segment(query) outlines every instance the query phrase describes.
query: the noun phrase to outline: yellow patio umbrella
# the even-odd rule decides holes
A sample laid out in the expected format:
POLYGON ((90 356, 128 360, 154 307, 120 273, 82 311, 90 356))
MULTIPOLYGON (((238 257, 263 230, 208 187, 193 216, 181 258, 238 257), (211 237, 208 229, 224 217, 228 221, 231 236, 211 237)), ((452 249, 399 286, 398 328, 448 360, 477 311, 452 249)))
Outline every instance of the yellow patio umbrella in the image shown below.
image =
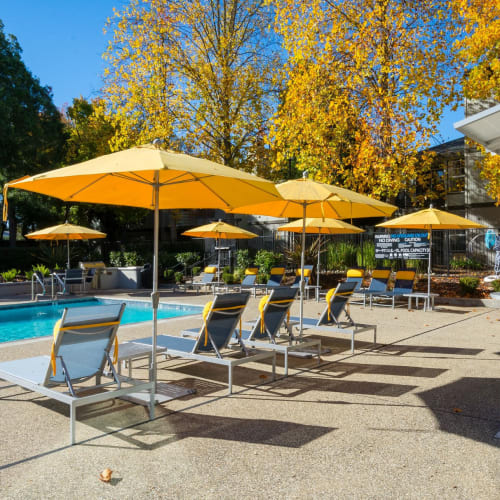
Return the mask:
POLYGON ((429 235, 428 281, 427 301, 430 301, 431 279, 431 265, 432 243, 432 230, 462 229, 485 228, 486 226, 469 220, 460 216, 444 211, 436 209, 431 206, 430 208, 421 210, 377 225, 378 227, 393 228, 424 229, 428 231, 429 235))
POLYGON ((282 217, 303 217, 300 292, 300 317, 299 330, 302 335, 303 300, 304 294, 304 264, 305 236, 306 232, 305 223, 307 217, 315 217, 341 219, 347 219, 373 217, 384 217, 389 216, 395 211, 397 207, 381 201, 359 194, 347 189, 314 181, 307 178, 307 172, 303 172, 303 179, 290 180, 275 186, 283 199, 260 203, 256 201, 244 207, 244 203, 232 212, 246 214, 255 214, 282 217))
POLYGON ((53 240, 67 240, 67 268, 70 269, 70 257, 69 240, 83 240, 105 238, 106 234, 86 227, 70 224, 66 222, 66 223, 50 227, 27 234, 24 236, 30 239, 53 240))
POLYGON ((156 381, 157 310, 159 301, 158 276, 159 209, 216 208, 227 211, 242 204, 275 200, 281 198, 273 183, 247 173, 204 159, 161 149, 155 145, 145 145, 106 155, 77 164, 9 182, 4 185, 4 221, 7 216, 7 192, 9 188, 17 188, 52 196, 66 201, 128 206, 148 208, 154 211, 153 289, 152 296, 153 314, 151 380, 156 381))
MULTIPOLYGON (((182 233, 182 235, 205 238, 214 238, 216 241, 216 247, 219 247, 218 239, 251 239, 256 237, 259 235, 219 220, 218 222, 215 222, 188 230, 182 233)), ((217 270, 220 274, 220 249, 218 249, 218 261, 217 270)))
POLYGON ((302 233, 304 227, 307 234, 319 234, 317 265, 317 281, 316 283, 319 287, 320 265, 321 235, 325 234, 329 235, 334 234, 352 234, 365 232, 365 230, 341 220, 325 218, 305 218, 305 225, 302 218, 279 227, 277 231, 284 231, 298 233, 302 233))

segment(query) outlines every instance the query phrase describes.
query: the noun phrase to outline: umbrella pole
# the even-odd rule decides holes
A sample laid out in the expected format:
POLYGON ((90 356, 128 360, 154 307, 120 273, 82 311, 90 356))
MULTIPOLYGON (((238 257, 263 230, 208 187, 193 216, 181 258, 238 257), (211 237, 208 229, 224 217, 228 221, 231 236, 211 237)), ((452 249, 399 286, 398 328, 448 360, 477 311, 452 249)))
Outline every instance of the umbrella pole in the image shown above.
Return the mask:
POLYGON ((157 382, 156 377, 156 360, 157 338, 157 316, 159 300, 158 285, 158 264, 159 242, 159 173, 156 172, 153 186, 154 204, 154 240, 153 263, 153 289, 151 295, 153 311, 152 342, 152 354, 150 370, 150 381, 153 381, 154 385, 154 393, 156 393, 156 386, 157 382))
POLYGON ((70 256, 69 239, 69 235, 67 235, 67 269, 70 269, 70 256))
MULTIPOLYGON (((317 267, 317 279, 316 286, 320 287, 319 286, 320 276, 320 261, 321 241, 321 233, 319 233, 318 238, 318 248, 317 267)), ((319 300, 319 289, 318 287, 317 290, 317 294, 316 296, 318 302, 319 300)))
POLYGON ((221 274, 220 269, 220 249, 219 240, 217 237, 216 240, 217 256, 218 260, 217 261, 217 281, 220 281, 221 274))
POLYGON ((427 306, 429 309, 430 305, 430 301, 431 281, 431 268, 432 246, 432 227, 430 227, 429 232, 429 248, 428 269, 428 280, 427 301, 427 306))
POLYGON ((305 258, 306 226, 306 201, 303 204, 303 218, 302 237, 301 260, 301 268, 300 291, 300 310, 299 333, 299 337, 303 336, 302 335, 303 325, 303 317, 304 289, 304 272, 305 258))

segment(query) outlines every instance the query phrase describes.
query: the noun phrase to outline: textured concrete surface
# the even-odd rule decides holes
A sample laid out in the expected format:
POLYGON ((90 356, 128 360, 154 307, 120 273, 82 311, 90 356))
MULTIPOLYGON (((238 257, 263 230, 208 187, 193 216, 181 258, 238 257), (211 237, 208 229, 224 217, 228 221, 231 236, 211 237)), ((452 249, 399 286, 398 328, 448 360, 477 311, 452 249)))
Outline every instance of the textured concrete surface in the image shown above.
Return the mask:
MULTIPOLYGON (((359 322, 377 324, 379 345, 373 346, 370 332, 357 337, 355 355, 350 354, 348 337, 321 333, 317 335, 332 352, 322 357, 321 367, 312 359, 290 358, 291 376, 271 382, 269 363, 250 364, 235 369, 235 395, 226 398, 226 369, 208 364, 177 359, 159 362, 158 379, 197 389, 198 393, 158 406, 155 421, 148 421, 146 409, 118 399, 79 410, 76 431, 81 444, 69 446, 68 407, 0 380, 0 489, 2 498, 322 498, 500 498, 500 440, 493 438, 500 429, 500 309, 440 306, 433 312, 383 308, 366 309, 353 304, 350 315, 359 322), (105 467, 114 470, 111 483, 102 483, 97 476, 105 467)), ((0 344, 0 361, 49 353, 50 339, 0 344)), ((200 317, 160 321, 159 332, 177 334, 182 328, 200 325, 200 317)), ((150 324, 119 327, 120 342, 149 334, 150 324)), ((210 297, 203 295, 164 293, 161 300, 204 304, 210 297)), ((308 316, 316 316, 324 306, 308 300, 304 309, 308 316)), ((147 364, 136 361, 133 376, 147 378, 147 364)), ((252 299, 243 318, 256 318, 258 300, 252 299)), ((278 356, 278 372, 282 374, 283 358, 278 356)), ((136 298, 147 298, 147 294, 135 293, 136 298)), ((298 314, 298 303, 292 312, 298 314)))

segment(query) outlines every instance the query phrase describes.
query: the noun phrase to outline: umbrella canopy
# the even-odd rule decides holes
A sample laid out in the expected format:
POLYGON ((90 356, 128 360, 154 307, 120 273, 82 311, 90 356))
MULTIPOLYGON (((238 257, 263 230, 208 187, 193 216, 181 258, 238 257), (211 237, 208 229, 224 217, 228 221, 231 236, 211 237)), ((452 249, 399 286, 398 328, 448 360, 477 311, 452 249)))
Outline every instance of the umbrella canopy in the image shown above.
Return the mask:
POLYGON ((184 232, 181 234, 187 236, 207 238, 224 239, 249 239, 257 237, 259 235, 229 224, 222 221, 218 221, 191 229, 184 232))
POLYGON ((428 278, 428 295, 427 300, 429 300, 431 291, 431 264, 432 242, 432 230, 462 229, 485 228, 485 226, 457 215, 430 207, 430 208, 419 211, 376 225, 380 227, 393 228, 424 229, 429 231, 429 241, 428 278))
MULTIPOLYGON (((184 235, 193 237, 212 238, 217 240, 222 239, 251 239, 259 236, 251 232, 229 224, 219 220, 219 221, 191 229, 184 232, 181 234, 184 235)), ((218 264, 217 271, 220 272, 220 250, 218 250, 218 264)))
POLYGON ((24 235, 30 239, 55 240, 67 240, 67 268, 70 269, 70 261, 69 240, 83 240, 105 238, 106 234, 86 227, 74 225, 67 223, 53 226, 37 231, 24 235))
POLYGON ((299 330, 301 336, 302 330, 304 283, 305 225, 306 217, 315 217, 341 219, 375 217, 385 217, 391 215, 397 207, 354 192, 346 189, 314 181, 307 178, 307 172, 303 172, 303 179, 290 180, 275 186, 283 199, 261 203, 255 202, 251 205, 241 206, 232 211, 237 213, 265 215, 279 217, 303 217, 302 242, 300 296, 300 315, 299 330))
POLYGON ((307 218, 306 217, 304 225, 304 220, 300 219, 279 227, 277 231, 285 231, 298 233, 302 233, 304 228, 306 233, 319 235, 319 241, 317 261, 317 284, 319 287, 320 264, 321 234, 352 234, 365 232, 364 230, 358 227, 337 219, 307 218))
POLYGON ((81 226, 65 223, 58 225, 49 227, 25 235, 25 237, 32 239, 53 240, 83 240, 105 238, 106 234, 102 232, 81 226))
MULTIPOLYGON (((305 232, 313 234, 351 234, 364 232, 365 230, 341 220, 325 218, 326 219, 318 218, 305 218, 305 232)), ((278 230, 298 233, 302 233, 304 225, 304 221, 301 219, 288 223, 279 227, 278 230)))
POLYGON ((214 208, 229 210, 245 203, 271 201, 281 198, 273 183, 252 175, 211 161, 160 149, 150 144, 106 155, 81 163, 13 181, 4 185, 4 221, 7 215, 7 190, 12 187, 44 194, 68 201, 130 206, 148 208, 154 211, 153 288, 152 294, 153 315, 151 379, 156 382, 156 358, 157 312, 159 299, 158 284, 159 209, 214 208))

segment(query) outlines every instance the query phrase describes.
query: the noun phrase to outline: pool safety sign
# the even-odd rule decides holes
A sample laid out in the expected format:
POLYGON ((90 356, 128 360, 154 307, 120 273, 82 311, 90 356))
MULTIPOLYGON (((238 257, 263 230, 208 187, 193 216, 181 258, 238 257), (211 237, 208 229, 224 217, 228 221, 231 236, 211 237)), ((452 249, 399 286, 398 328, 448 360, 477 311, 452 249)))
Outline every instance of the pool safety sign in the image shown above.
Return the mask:
POLYGON ((375 233, 375 258, 378 259, 429 259, 429 240, 427 232, 416 232, 414 233, 375 233))

